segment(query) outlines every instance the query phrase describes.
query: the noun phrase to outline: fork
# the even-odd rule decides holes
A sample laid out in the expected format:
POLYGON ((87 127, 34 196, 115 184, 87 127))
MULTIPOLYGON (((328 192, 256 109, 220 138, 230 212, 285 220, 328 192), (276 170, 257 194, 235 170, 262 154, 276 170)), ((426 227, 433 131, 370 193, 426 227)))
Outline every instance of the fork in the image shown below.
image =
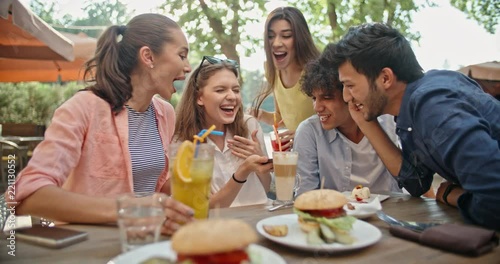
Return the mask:
POLYGON ((418 222, 410 222, 406 221, 398 220, 395 218, 386 214, 382 211, 377 211, 377 215, 379 219, 387 223, 392 226, 400 226, 411 230, 417 232, 421 232, 430 227, 436 226, 441 224, 442 223, 436 222, 430 222, 426 223, 418 222))
POLYGON ((271 212, 281 208, 285 208, 293 205, 294 203, 294 201, 285 201, 281 203, 268 209, 268 211, 270 211, 271 212))

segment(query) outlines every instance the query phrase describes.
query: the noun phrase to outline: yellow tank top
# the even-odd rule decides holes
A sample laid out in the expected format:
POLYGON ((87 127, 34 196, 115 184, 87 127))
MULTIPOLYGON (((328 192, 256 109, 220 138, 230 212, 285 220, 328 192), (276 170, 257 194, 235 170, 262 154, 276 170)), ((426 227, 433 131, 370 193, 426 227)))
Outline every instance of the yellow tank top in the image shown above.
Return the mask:
POLYGON ((301 84, 299 80, 293 87, 287 89, 283 85, 278 72, 276 74, 276 80, 274 90, 274 96, 280 110, 281 115, 284 123, 287 129, 292 130, 296 130, 298 126, 302 121, 315 114, 313 107, 312 100, 300 90, 301 84))

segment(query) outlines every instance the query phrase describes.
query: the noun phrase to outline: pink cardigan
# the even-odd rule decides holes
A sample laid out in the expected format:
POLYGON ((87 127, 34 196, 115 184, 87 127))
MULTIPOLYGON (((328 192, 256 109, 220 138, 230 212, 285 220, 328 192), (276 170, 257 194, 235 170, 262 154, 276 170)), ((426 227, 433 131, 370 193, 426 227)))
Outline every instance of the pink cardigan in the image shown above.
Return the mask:
MULTIPOLYGON (((89 91, 82 91, 77 93, 55 111, 52 121, 45 134, 45 139, 36 148, 27 166, 18 176, 15 187, 16 192, 15 200, 20 202, 41 187, 49 185, 57 185, 68 191, 93 196, 115 196, 120 193, 133 192, 132 168, 128 146, 128 113, 125 108, 117 116, 112 112, 109 103, 100 98, 89 91)), ((153 98, 159 132, 166 154, 174 132, 175 118, 174 108, 168 103, 158 98, 153 98)), ((160 176, 156 186, 158 192, 167 180, 168 166, 168 159, 166 155, 166 167, 160 176)))

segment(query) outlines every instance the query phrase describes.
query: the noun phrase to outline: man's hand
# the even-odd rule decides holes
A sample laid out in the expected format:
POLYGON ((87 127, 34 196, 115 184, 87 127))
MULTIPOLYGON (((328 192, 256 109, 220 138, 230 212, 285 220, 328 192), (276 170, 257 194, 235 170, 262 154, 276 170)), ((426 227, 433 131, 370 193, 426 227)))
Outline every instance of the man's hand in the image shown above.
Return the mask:
POLYGON ((444 195, 446 191, 447 188, 453 188, 449 192, 446 199, 449 205, 456 207, 457 207, 458 203, 458 198, 465 192, 460 186, 456 185, 452 187, 453 183, 448 181, 443 181, 438 188, 436 195, 436 200, 438 201, 447 204, 444 200, 444 195))

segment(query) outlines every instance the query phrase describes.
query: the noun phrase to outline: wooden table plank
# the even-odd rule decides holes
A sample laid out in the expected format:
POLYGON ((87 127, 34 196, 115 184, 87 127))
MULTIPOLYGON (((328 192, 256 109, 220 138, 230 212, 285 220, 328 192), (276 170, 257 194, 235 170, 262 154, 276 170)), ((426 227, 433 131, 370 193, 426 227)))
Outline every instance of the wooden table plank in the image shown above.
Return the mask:
MULTIPOLYGON (((301 251, 277 244, 259 235, 259 240, 257 244, 271 249, 280 255, 289 263, 368 263, 372 264, 381 263, 499 263, 500 257, 500 248, 498 247, 492 252, 477 258, 472 258, 446 252, 397 238, 390 235, 386 224, 374 216, 365 220, 381 230, 383 235, 382 240, 370 247, 364 249, 338 254, 301 251)), ((3 237, 0 242, 0 263, 105 263, 120 254, 120 247, 118 230, 116 226, 89 225, 69 225, 65 227, 89 232, 89 240, 63 249, 49 249, 27 244, 21 241, 16 241, 16 257, 8 256, 7 240, 3 237)), ((382 203, 383 209, 386 213, 403 220, 424 221, 430 221, 443 220, 447 222, 462 223, 458 210, 439 203, 432 199, 422 198, 415 198, 402 194, 391 194, 391 198, 382 203)), ((292 213, 292 209, 288 208, 271 212, 266 211, 271 205, 258 205, 252 206, 211 210, 210 217, 236 218, 244 220, 254 227, 259 220, 273 216, 292 213)), ((169 238, 163 236, 163 241, 169 238)))

